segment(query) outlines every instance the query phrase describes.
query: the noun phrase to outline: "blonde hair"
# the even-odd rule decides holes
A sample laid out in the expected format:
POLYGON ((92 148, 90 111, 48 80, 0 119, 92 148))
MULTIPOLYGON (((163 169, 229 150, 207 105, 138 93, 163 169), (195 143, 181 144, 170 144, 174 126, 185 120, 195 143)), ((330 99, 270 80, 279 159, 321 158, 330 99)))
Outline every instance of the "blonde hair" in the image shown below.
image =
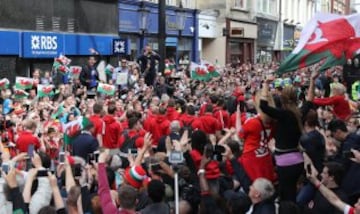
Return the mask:
POLYGON ((331 85, 330 83, 331 93, 333 95, 335 91, 339 92, 334 94, 339 94, 343 95, 346 91, 346 89, 344 85, 340 83, 332 83, 331 85))

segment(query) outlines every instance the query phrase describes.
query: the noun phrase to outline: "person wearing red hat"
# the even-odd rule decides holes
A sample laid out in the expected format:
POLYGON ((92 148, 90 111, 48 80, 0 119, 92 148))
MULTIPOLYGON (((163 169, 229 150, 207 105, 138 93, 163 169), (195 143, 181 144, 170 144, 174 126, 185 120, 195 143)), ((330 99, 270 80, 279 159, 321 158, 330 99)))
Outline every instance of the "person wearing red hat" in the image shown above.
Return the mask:
MULTIPOLYGON (((98 177, 99 187, 98 192, 103 213, 122 214, 126 214, 137 213, 136 208, 138 197, 138 193, 137 189, 130 185, 124 184, 119 188, 118 192, 118 196, 120 207, 120 209, 117 208, 113 202, 111 196, 109 185, 107 178, 106 169, 106 163, 109 153, 108 149, 101 153, 100 153, 98 161, 99 162, 98 169, 98 177)), ((142 174, 139 169, 135 169, 126 173, 133 173, 133 175, 127 175, 130 177, 136 177, 133 181, 129 181, 137 187, 141 182, 138 181, 142 178, 138 173, 142 174)))
POLYGON ((143 182, 146 180, 147 176, 146 172, 143 168, 142 166, 134 166, 125 170, 124 179, 125 183, 126 183, 137 189, 139 189, 143 186, 143 182))

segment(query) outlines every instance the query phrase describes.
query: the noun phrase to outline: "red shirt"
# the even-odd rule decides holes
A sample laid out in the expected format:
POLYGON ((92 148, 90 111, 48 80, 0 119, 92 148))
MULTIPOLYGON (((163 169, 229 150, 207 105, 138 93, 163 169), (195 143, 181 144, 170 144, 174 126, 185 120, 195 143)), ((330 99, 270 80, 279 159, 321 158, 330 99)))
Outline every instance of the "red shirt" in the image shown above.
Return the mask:
POLYGON ((228 112, 222 109, 220 109, 218 110, 214 113, 214 117, 218 120, 221 125, 222 129, 230 127, 229 126, 230 117, 228 112))
POLYGON ((40 147, 40 143, 39 139, 30 132, 28 131, 24 131, 19 134, 19 137, 16 142, 16 146, 20 153, 24 152, 28 152, 28 146, 32 144, 34 145, 35 150, 38 150, 40 147))
POLYGON ((151 121, 150 130, 150 131, 152 135, 153 143, 154 145, 158 145, 160 138, 163 136, 170 134, 170 128, 169 130, 170 125, 170 121, 167 119, 166 115, 158 115, 151 121))
POLYGON ((335 95, 337 96, 334 96, 326 98, 320 98, 314 99, 313 103, 320 106, 332 105, 333 107, 333 112, 336 117, 342 120, 347 120, 351 114, 351 111, 349 103, 346 99, 345 101, 345 97, 340 95, 335 95))
POLYGON ((210 113, 205 113, 204 115, 200 117, 201 122, 202 120, 203 128, 202 132, 203 131, 207 134, 214 134, 217 132, 215 131, 220 131, 222 129, 221 125, 215 117, 210 113))
POLYGON ((168 107, 167 110, 167 114, 166 112, 167 118, 169 121, 177 120, 179 118, 180 114, 174 107, 168 107))
POLYGON ((100 115, 95 114, 91 116, 90 115, 89 120, 93 123, 94 127, 94 133, 92 133, 95 138, 98 134, 103 134, 104 123, 100 116, 100 115))
POLYGON ((179 119, 184 126, 191 126, 193 130, 204 130, 202 122, 199 118, 193 115, 190 115, 186 113, 183 113, 179 118, 179 119))

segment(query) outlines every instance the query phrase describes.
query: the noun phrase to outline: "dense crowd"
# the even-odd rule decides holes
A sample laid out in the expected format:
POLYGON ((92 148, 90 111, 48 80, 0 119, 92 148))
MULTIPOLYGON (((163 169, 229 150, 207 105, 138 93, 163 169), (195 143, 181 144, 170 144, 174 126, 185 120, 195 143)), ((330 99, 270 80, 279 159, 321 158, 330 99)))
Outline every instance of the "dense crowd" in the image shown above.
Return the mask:
POLYGON ((156 72, 156 65, 160 57, 147 46, 143 55, 135 62, 130 62, 123 58, 108 77, 108 83, 116 86, 116 93, 111 96, 97 92, 99 77, 97 69, 97 56, 90 56, 78 78, 69 79, 55 69, 46 72, 36 69, 32 72, 33 88, 27 90, 29 96, 20 98, 14 96, 12 88, 4 88, 1 92, 1 144, 0 213, 91 213, 95 214, 122 213, 164 214, 175 213, 178 204, 179 213, 251 213, 255 214, 290 213, 360 213, 360 139, 359 100, 353 99, 347 94, 342 75, 342 67, 334 67, 320 73, 317 65, 278 76, 276 72, 278 65, 274 63, 265 64, 239 63, 228 65, 221 69, 221 75, 205 82, 192 79, 189 70, 171 71, 177 75, 161 75, 156 72), (54 93, 43 97, 38 96, 37 84, 55 84, 54 93), (128 73, 127 84, 117 84, 118 73, 128 73))

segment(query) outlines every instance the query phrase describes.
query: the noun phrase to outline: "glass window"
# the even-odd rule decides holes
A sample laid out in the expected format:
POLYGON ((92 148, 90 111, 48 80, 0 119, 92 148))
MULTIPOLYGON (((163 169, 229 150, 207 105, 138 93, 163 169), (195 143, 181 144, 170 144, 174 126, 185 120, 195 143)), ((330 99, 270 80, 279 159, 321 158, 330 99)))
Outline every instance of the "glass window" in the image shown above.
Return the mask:
POLYGON ((246 9, 246 0, 234 0, 234 7, 237 8, 246 9))

